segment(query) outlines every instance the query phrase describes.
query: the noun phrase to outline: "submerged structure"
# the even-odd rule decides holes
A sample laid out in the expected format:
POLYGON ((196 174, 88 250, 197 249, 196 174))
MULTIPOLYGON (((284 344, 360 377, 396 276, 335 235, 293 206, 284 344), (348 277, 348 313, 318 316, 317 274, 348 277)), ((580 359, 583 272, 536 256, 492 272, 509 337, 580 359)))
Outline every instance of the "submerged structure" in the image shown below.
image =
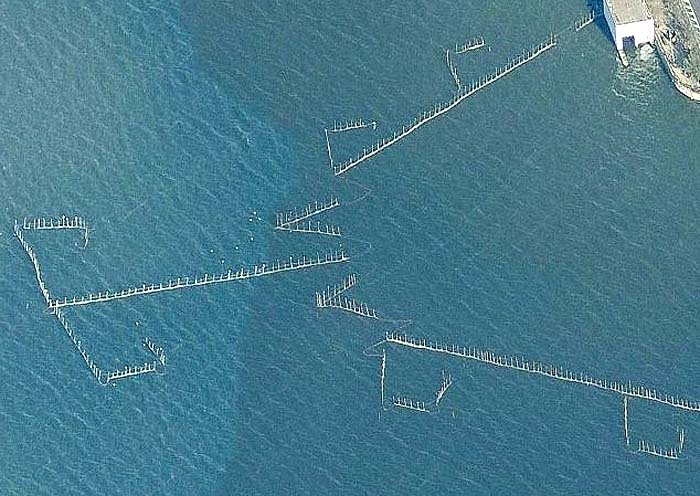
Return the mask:
POLYGON ((646 5, 643 0, 603 0, 603 9, 604 15, 613 37, 617 49, 624 63, 627 61, 624 55, 623 46, 625 40, 632 40, 636 47, 646 44, 653 44, 655 37, 655 27, 654 20, 646 5))

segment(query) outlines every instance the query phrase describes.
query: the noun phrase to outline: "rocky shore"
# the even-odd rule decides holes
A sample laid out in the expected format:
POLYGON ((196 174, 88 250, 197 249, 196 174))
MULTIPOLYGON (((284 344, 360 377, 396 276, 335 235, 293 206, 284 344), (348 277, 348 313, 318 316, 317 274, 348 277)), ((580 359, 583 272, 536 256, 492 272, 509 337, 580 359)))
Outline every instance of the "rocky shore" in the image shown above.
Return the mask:
POLYGON ((655 41, 671 79, 680 93, 693 100, 700 102, 700 25, 694 15, 689 14, 691 8, 686 0, 645 0, 655 21, 656 29, 655 41))

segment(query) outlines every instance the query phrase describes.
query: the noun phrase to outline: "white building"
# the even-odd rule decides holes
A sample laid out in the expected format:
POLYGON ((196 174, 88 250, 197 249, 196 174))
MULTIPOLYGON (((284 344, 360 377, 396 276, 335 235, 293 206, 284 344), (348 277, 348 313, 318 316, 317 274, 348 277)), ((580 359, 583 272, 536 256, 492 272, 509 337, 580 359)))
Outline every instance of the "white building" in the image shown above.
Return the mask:
POLYGON ((603 0, 604 15, 611 31, 618 51, 623 51, 623 40, 632 38, 637 48, 646 43, 653 44, 655 32, 654 29, 654 21, 646 5, 643 0, 603 0))

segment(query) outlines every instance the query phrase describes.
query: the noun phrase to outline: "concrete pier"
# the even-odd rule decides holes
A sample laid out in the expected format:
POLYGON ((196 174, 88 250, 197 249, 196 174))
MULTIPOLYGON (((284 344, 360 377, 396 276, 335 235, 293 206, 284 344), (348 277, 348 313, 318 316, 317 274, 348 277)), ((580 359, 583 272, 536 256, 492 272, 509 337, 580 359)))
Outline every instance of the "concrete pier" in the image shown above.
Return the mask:
POLYGON ((655 34, 654 25, 654 21, 646 5, 643 0, 603 0, 603 13, 612 35, 617 49, 619 51, 623 50, 624 39, 629 39, 634 41, 636 48, 644 44, 654 44, 655 34))
POLYGON ((646 44, 654 44, 655 38, 655 27, 654 20, 643 0, 603 0, 603 13, 612 35, 622 65, 626 67, 630 64, 624 51, 624 39, 633 40, 636 47, 646 44))

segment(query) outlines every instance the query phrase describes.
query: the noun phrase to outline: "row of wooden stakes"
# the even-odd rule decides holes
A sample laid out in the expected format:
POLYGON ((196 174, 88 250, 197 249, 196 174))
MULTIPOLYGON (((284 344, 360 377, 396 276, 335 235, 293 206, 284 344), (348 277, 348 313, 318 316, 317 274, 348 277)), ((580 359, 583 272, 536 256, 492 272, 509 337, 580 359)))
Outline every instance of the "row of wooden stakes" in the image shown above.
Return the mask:
POLYGON ((597 378, 584 373, 574 373, 557 366, 534 361, 529 361, 517 356, 498 355, 488 350, 434 342, 423 339, 418 339, 397 333, 386 333, 385 341, 407 347, 435 352, 477 361, 500 367, 506 368, 543 376, 567 382, 580 384, 629 396, 665 404, 680 409, 695 412, 700 412, 700 403, 671 395, 658 393, 655 389, 623 382, 597 378))
POLYGON ((333 166, 334 174, 338 176, 344 174, 361 163, 378 154, 415 131, 420 127, 454 108, 467 98, 522 66, 557 45, 556 38, 552 35, 545 41, 524 52, 520 55, 508 61, 506 65, 466 86, 462 85, 460 89, 452 99, 446 102, 437 104, 431 109, 424 112, 413 120, 410 124, 402 126, 401 131, 395 131, 391 136, 385 137, 375 143, 369 148, 365 148, 355 157, 345 162, 333 166))
POLYGON ((316 304, 317 308, 335 308, 367 318, 379 319, 376 310, 370 307, 366 304, 344 296, 343 294, 357 283, 357 274, 351 273, 339 284, 337 284, 332 287, 328 286, 323 292, 316 292, 316 304))
POLYGON ((14 232, 22 247, 32 263, 35 271, 35 274, 39 288, 47 304, 49 304, 51 300, 50 294, 44 281, 39 262, 37 257, 31 245, 26 241, 20 228, 17 222, 15 220, 14 227, 14 232))

